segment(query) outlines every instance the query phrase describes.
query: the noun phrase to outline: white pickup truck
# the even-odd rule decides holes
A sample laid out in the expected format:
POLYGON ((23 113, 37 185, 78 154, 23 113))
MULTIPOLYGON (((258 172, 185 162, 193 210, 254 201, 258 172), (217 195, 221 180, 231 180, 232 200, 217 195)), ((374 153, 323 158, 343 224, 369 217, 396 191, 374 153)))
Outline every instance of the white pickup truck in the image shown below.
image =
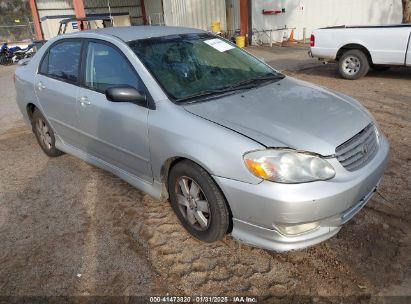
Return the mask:
POLYGON ((311 47, 310 51, 310 55, 324 61, 338 61, 339 71, 342 77, 351 80, 357 79, 367 74, 370 68, 377 70, 382 70, 392 66, 411 66, 411 24, 404 24, 400 25, 372 26, 342 26, 323 28, 314 30, 311 36, 310 43, 311 47))

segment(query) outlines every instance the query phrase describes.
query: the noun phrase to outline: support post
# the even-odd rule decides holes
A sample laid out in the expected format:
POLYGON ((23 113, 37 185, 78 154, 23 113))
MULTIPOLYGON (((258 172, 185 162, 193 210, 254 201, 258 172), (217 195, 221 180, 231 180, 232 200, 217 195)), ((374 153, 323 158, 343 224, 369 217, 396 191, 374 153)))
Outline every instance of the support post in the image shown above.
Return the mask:
POLYGON ((43 35, 40 23, 37 7, 35 1, 36 0, 29 0, 29 2, 33 19, 34 26, 36 34, 36 38, 39 40, 43 40, 43 35))
POLYGON ((145 5, 144 0, 140 0, 141 6, 142 16, 143 20, 143 24, 146 25, 147 25, 147 18, 145 9, 145 5))
POLYGON ((248 0, 240 0, 240 35, 245 36, 249 35, 248 34, 248 19, 249 15, 248 4, 248 0))
POLYGON ((83 0, 73 0, 73 5, 76 17, 77 18, 81 18, 86 16, 84 7, 84 3, 83 0))

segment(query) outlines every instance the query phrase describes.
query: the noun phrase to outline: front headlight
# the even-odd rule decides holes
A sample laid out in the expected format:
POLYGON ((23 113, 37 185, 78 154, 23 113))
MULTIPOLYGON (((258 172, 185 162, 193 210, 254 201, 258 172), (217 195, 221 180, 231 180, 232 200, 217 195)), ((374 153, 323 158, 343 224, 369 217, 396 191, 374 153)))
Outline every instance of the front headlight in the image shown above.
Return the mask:
POLYGON ((266 149, 268 150, 255 151, 244 154, 244 160, 247 167, 255 176, 271 181, 281 183, 301 183, 308 182, 331 179, 335 176, 335 172, 331 164, 321 157, 305 152, 299 152, 289 149, 266 149))

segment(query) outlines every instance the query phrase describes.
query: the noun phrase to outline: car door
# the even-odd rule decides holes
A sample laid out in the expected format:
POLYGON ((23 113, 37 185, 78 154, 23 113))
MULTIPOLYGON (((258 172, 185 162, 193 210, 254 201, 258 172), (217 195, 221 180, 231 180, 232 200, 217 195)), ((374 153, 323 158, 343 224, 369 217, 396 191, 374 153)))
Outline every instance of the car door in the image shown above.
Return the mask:
POLYGON ((52 44, 43 57, 37 74, 35 78, 35 92, 43 113, 53 129, 56 135, 58 136, 67 144, 78 147, 78 123, 76 111, 76 101, 78 86, 82 41, 77 39, 64 39, 52 44))
POLYGON ((147 125, 149 110, 146 106, 132 103, 111 102, 106 98, 105 91, 108 87, 125 85, 129 85, 146 94, 148 93, 140 78, 122 51, 110 43, 98 40, 90 40, 86 43, 83 53, 84 62, 82 71, 83 87, 78 90, 77 99, 78 114, 80 126, 82 133, 82 149, 88 153, 118 168, 147 181, 152 181, 152 176, 147 125))

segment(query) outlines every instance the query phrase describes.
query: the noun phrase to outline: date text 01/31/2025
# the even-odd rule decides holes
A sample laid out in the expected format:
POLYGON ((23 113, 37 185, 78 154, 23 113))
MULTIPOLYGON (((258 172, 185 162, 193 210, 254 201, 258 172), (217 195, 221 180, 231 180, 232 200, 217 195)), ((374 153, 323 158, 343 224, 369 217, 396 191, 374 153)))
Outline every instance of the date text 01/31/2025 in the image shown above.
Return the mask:
POLYGON ((194 297, 186 296, 154 296, 149 299, 150 303, 226 303, 230 302, 237 303, 257 303, 257 297, 250 297, 236 296, 232 297, 220 296, 198 296, 194 297))

